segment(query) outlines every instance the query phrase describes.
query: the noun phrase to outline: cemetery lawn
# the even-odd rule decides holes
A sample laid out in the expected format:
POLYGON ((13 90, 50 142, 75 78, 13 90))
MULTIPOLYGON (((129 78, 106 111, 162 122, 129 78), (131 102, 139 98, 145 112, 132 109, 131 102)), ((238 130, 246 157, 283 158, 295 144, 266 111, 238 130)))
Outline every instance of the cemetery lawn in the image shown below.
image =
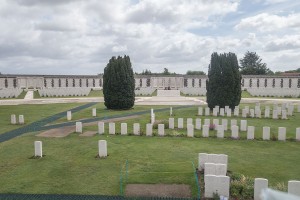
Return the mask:
MULTIPOLYGON (((63 138, 52 138, 36 137, 37 132, 28 133, 0 144, 0 193, 34 193, 57 194, 87 194, 120 195, 120 170, 123 169, 123 181, 126 175, 125 170, 125 162, 128 161, 128 174, 127 183, 179 183, 191 185, 194 197, 197 193, 192 162, 197 166, 197 158, 199 152, 226 154, 230 157, 228 167, 230 171, 252 177, 268 178, 270 187, 282 182, 286 185, 288 180, 300 180, 300 173, 299 169, 300 163, 300 143, 295 141, 295 130, 299 125, 300 113, 296 113, 288 120, 256 119, 247 118, 248 124, 256 127, 255 136, 258 140, 250 141, 245 140, 247 132, 240 132, 241 140, 230 140, 230 130, 225 133, 226 139, 215 139, 216 131, 210 131, 210 138, 202 138, 199 130, 195 131, 195 138, 187 138, 185 129, 165 130, 166 137, 157 137, 157 129, 153 129, 155 137, 145 137, 145 124, 149 122, 150 106, 137 106, 133 109, 124 111, 113 111, 105 109, 103 102, 96 105, 98 117, 118 116, 143 111, 148 111, 135 119, 127 119, 129 136, 120 136, 120 122, 116 122, 116 135, 107 135, 108 125, 105 125, 106 134, 89 137, 80 137, 78 133, 73 133, 63 138), (271 126, 271 135, 277 136, 277 130, 279 126, 287 127, 287 134, 288 140, 284 142, 274 141, 261 141, 262 126, 271 126), (109 156, 105 159, 96 158, 98 140, 107 140, 109 156), (33 143, 37 140, 43 141, 43 159, 30 159, 34 153, 33 143), (131 135, 133 123, 140 123, 142 136, 135 136, 131 135)), ((25 114, 25 123, 31 123, 35 121, 60 112, 63 112, 83 104, 52 104, 48 105, 34 105, 0 106, 0 134, 20 126, 9 126, 10 114, 25 114)), ((182 108, 177 110, 172 106, 176 125, 178 117, 183 117, 185 124, 188 117, 203 119, 208 118, 212 119, 217 118, 221 120, 221 117, 213 117, 197 116, 197 106, 182 108)), ((156 120, 166 124, 169 117, 169 109, 159 112, 158 108, 169 108, 169 106, 163 106, 157 107, 153 106, 156 116, 156 120)), ((73 114, 73 121, 85 118, 91 118, 92 106, 73 114)), ((84 131, 97 130, 97 126, 84 126, 84 131)), ((54 122, 59 123, 66 122, 66 116, 54 122)), ((239 123, 242 118, 233 117, 228 119, 237 119, 239 123)))

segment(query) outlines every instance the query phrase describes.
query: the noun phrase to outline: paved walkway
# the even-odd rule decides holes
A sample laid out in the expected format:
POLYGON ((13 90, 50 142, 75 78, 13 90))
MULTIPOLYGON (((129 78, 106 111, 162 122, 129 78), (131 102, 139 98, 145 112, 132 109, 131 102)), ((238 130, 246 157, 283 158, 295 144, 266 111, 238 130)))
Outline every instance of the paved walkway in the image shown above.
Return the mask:
POLYGON ((34 91, 29 90, 29 92, 28 90, 24 98, 26 100, 30 100, 34 99, 34 91))

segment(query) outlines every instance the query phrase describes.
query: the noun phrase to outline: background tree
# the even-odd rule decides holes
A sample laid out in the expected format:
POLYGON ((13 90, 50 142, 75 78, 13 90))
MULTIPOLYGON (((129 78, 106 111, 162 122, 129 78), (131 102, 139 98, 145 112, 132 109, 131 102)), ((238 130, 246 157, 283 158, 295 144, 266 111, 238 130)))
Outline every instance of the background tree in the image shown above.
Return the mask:
POLYGON ((129 109, 134 106, 135 96, 135 81, 131 64, 129 56, 124 55, 124 58, 119 56, 117 57, 112 57, 107 65, 104 70, 103 81, 103 90, 105 105, 108 109, 129 109))
POLYGON ((202 71, 194 71, 188 70, 186 74, 187 75, 206 75, 206 73, 202 71))
POLYGON ((239 70, 238 61, 236 55, 233 53, 226 53, 218 55, 216 52, 211 55, 211 60, 208 71, 207 90, 207 99, 208 107, 211 109, 218 105, 221 107, 229 106, 233 109, 235 106, 239 105, 241 98, 241 76, 239 70))
POLYGON ((255 53, 257 52, 251 52, 247 51, 244 56, 244 58, 240 59, 240 63, 241 65, 240 70, 241 68, 241 74, 246 75, 261 75, 274 74, 270 69, 265 66, 267 66, 266 63, 261 63, 262 59, 255 53))
POLYGON ((162 74, 165 75, 170 75, 171 74, 167 68, 164 68, 164 70, 162 74))

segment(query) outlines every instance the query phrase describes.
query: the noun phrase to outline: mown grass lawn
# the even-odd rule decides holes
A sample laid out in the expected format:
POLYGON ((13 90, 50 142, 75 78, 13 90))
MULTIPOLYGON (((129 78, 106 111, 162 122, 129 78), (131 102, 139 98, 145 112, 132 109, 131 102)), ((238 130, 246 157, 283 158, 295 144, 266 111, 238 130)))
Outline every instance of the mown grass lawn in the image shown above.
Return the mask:
MULTIPOLYGON (((229 170, 235 173, 241 173, 247 176, 267 178, 271 186, 282 182, 286 185, 288 180, 300 180, 300 173, 299 169, 300 161, 300 143, 289 140, 285 142, 256 140, 252 141, 245 140, 246 132, 241 132, 241 140, 223 139, 218 139, 214 137, 206 138, 201 138, 201 131, 195 131, 196 138, 186 138, 186 130, 166 130, 167 137, 160 137, 132 136, 132 124, 136 122, 141 123, 142 132, 145 133, 145 125, 150 120, 150 106, 137 106, 133 109, 128 111, 113 111, 105 109, 103 103, 96 104, 98 116, 111 116, 146 110, 149 112, 136 119, 127 120, 129 136, 116 135, 112 136, 107 134, 90 137, 81 137, 76 132, 64 138, 44 138, 36 137, 36 132, 28 133, 0 144, 0 193, 35 193, 68 194, 91 194, 118 195, 120 191, 120 169, 124 167, 125 161, 128 160, 128 183, 182 183, 192 185, 193 195, 197 195, 193 173, 192 162, 197 166, 197 157, 200 152, 227 154, 229 158, 229 170), (107 140, 109 156, 105 159, 97 159, 97 141, 101 139, 107 140), (45 157, 41 159, 30 159, 34 152, 33 144, 34 140, 41 140, 43 144, 43 153, 45 157)), ((25 114, 25 120, 32 122, 55 113, 61 112, 83 104, 50 104, 52 105, 16 106, 0 106, 1 119, 9 117, 12 112, 25 114)), ((254 119, 247 118, 249 125, 257 126, 256 137, 261 137, 262 126, 270 126, 273 134, 277 134, 277 127, 282 126, 287 127, 287 135, 290 139, 295 137, 295 130, 299 125, 300 112, 296 114, 288 120, 254 119)), ((173 106, 174 118, 183 117, 185 122, 187 117, 197 118, 197 106, 182 108, 177 110, 173 106)), ((75 121, 84 118, 91 118, 92 106, 72 115, 75 121)), ((157 109, 170 106, 154 107, 157 120, 167 120, 169 116, 169 111, 158 112, 157 109)), ((6 130, 13 128, 7 122, 1 125, 6 130)), ((84 130, 97 130, 97 126, 84 127, 84 130)), ((116 133, 120 133, 120 122, 116 122, 116 133)), ((66 122, 65 117, 55 123, 66 122)), ((214 136, 216 131, 211 131, 209 135, 214 136)), ((217 117, 206 117, 202 116, 201 119, 208 118, 212 119, 217 117)), ((228 130, 226 136, 231 135, 228 130)), ((235 118, 239 121, 243 118, 235 118)), ((106 130, 109 126, 105 124, 106 130)), ((154 129, 155 134, 158 129, 154 129)))

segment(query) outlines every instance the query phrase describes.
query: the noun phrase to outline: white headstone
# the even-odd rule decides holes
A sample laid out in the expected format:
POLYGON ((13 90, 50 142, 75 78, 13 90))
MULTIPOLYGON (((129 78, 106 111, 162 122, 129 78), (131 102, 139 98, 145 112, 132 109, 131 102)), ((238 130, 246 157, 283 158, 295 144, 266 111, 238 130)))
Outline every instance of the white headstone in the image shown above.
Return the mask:
POLYGON ((133 126, 133 134, 136 135, 140 135, 140 124, 138 123, 134 123, 133 126))
POLYGON ((195 129, 200 130, 201 130, 201 124, 202 126, 201 122, 201 119, 200 118, 196 118, 195 122, 196 120, 195 124, 196 122, 195 127, 195 129))
POLYGON ((256 112, 256 118, 261 118, 261 110, 259 109, 257 110, 256 110, 255 114, 256 112))
POLYGON ((247 120, 241 120, 240 123, 240 130, 243 131, 247 131, 247 120))
POLYGON ((198 115, 201 116, 203 115, 203 107, 198 107, 198 115))
POLYGON ((248 126, 247 136, 247 140, 253 140, 255 136, 255 127, 253 126, 248 126))
POLYGON ((193 118, 187 118, 187 126, 189 124, 193 124, 193 118))
POLYGON ((215 108, 213 108, 213 116, 218 116, 218 110, 215 106, 215 108))
POLYGON ((82 133, 82 122, 76 122, 76 133, 82 133))
POLYGON ((97 116, 96 108, 93 108, 92 111, 92 116, 95 117, 97 116))
POLYGON ((164 136, 165 132, 164 134, 164 124, 158 124, 158 136, 164 136))
POLYGON ((255 117, 255 110, 254 109, 250 109, 250 117, 253 118, 255 117))
POLYGON ((170 108, 170 116, 174 115, 173 114, 173 110, 171 106, 170 108))
POLYGON ((225 113, 226 113, 230 110, 231 110, 229 106, 225 106, 225 113))
POLYGON ((254 185, 254 200, 263 200, 260 198, 261 194, 261 193, 263 190, 268 188, 268 181, 267 179, 259 178, 255 178, 254 185))
POLYGON ((228 129, 228 120, 226 119, 222 119, 222 121, 221 121, 224 128, 224 131, 227 131, 228 129))
POLYGON ((239 107, 237 105, 234 110, 234 116, 237 116, 238 118, 239 114, 239 107))
POLYGON ((224 108, 220 108, 220 116, 224 116, 225 115, 225 111, 224 108))
POLYGON ((299 141, 300 141, 300 127, 298 128, 296 128, 296 140, 299 141))
POLYGON ((237 120, 236 119, 232 119, 231 122, 231 127, 235 125, 237 125, 237 120))
POLYGON ((127 123, 121 123, 121 135, 127 135, 127 123))
POLYGON ((146 124, 146 136, 152 136, 153 134, 153 130, 152 132, 153 126, 150 122, 149 124, 146 124))
POLYGON ((204 125, 210 125, 210 119, 204 119, 204 125))
POLYGON ((109 134, 114 135, 115 135, 115 123, 111 122, 109 124, 109 134))
POLYGON ((231 117, 232 116, 232 112, 231 109, 228 109, 227 112, 227 117, 231 117))
POLYGON ((286 128, 284 127, 279 127, 278 130, 278 140, 281 141, 285 141, 286 139, 286 128))
POLYGON ((204 166, 204 174, 207 175, 216 175, 216 166, 215 165, 217 164, 213 163, 205 163, 204 166))
POLYGON ((188 124, 187 127, 187 137, 194 137, 194 125, 192 124, 188 124))
POLYGON ((183 129, 184 125, 183 127, 183 118, 178 118, 178 127, 179 129, 183 129))
POLYGON ((281 119, 287 119, 287 111, 286 110, 282 110, 282 114, 281 119))
POLYGON ((155 122, 155 116, 154 112, 151 116, 151 124, 154 124, 155 122))
POLYGON ((98 122, 98 134, 103 134, 105 129, 104 130, 105 127, 104 122, 98 122))
POLYGON ((205 110, 205 116, 210 116, 210 108, 206 107, 205 110))
POLYGON ((244 110, 245 108, 247 115, 249 112, 249 106, 245 106, 245 107, 244 110))
POLYGON ((98 156, 101 157, 107 157, 107 141, 105 140, 99 140, 98 143, 98 156))
POLYGON ((294 109, 294 105, 292 104, 288 106, 288 115, 291 116, 293 115, 294 109))
POLYGON ((174 123, 174 118, 169 118, 169 129, 174 129, 175 128, 174 123))
POLYGON ((13 114, 11 116, 11 124, 16 124, 17 123, 16 116, 17 115, 13 114))
POLYGON ((19 115, 19 124, 24 124, 24 122, 25 124, 24 115, 19 115))
POLYGON ((68 121, 72 120, 72 112, 71 111, 67 111, 67 119, 68 121))
POLYGON ((215 194, 216 179, 216 175, 205 175, 204 177, 205 187, 204 187, 205 189, 204 194, 205 198, 213 198, 214 192, 215 194))
POLYGON ((263 127, 263 140, 270 140, 270 127, 263 127))
POLYGON ((280 115, 281 115, 282 109, 281 107, 277 107, 277 114, 280 115))
POLYGON ((278 119, 278 111, 277 110, 273 110, 272 117, 274 119, 278 119))
POLYGON ((208 158, 208 154, 206 153, 199 153, 198 156, 198 170, 200 170, 200 171, 204 170, 204 166, 205 168, 204 164, 207 162, 208 158))
POLYGON ((224 138, 224 126, 222 125, 217 125, 217 137, 220 138, 224 138))
POLYGON ((229 198, 230 182, 230 177, 226 176, 216 176, 216 182, 215 180, 216 185, 215 192, 218 193, 219 196, 223 196, 224 197, 229 198))
POLYGON ((242 117, 245 118, 247 117, 247 110, 246 109, 242 109, 242 117))
POLYGON ((292 180, 290 181, 288 181, 288 193, 291 194, 295 195, 300 197, 300 181, 292 180))
POLYGON ((209 137, 209 125, 203 125, 202 130, 202 136, 205 137, 209 137))
POLYGON ((213 123, 216 131, 218 129, 219 121, 219 119, 213 119, 213 123))
POLYGON ((239 127, 235 125, 231 126, 231 137, 235 139, 238 139, 239 137, 239 127))
POLYGON ((264 116, 266 118, 270 118, 270 109, 266 107, 265 109, 264 116))
POLYGON ((35 149, 35 153, 34 156, 37 157, 43 157, 42 150, 42 141, 35 141, 34 144, 35 149))

